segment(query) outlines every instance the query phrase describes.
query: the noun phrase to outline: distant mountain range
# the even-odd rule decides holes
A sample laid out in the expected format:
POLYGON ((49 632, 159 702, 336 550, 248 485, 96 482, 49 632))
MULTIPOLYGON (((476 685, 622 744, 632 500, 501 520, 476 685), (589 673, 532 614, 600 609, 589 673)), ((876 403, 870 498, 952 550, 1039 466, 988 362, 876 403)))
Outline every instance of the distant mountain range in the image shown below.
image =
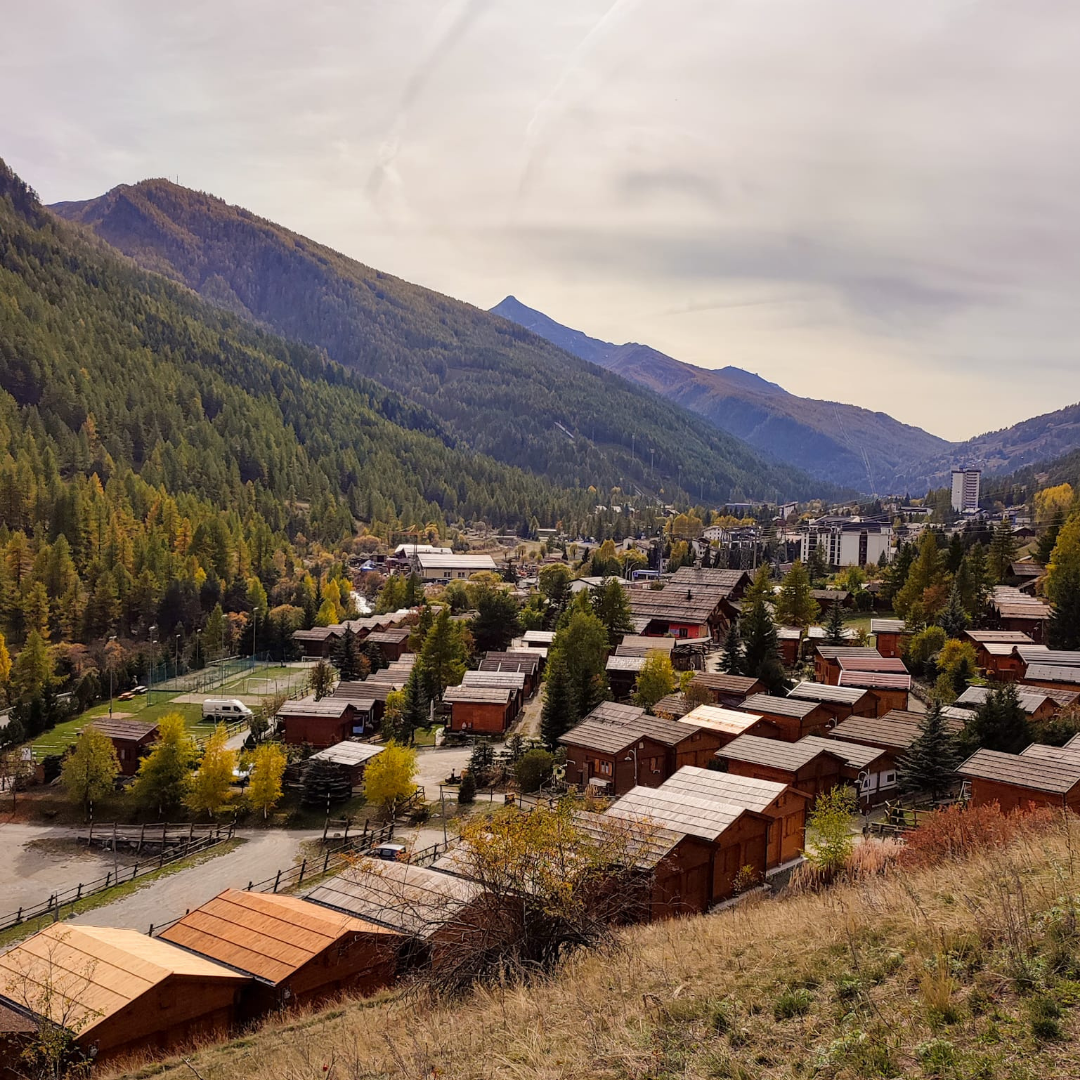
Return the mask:
POLYGON ((508 296, 491 310, 576 355, 660 393, 777 460, 799 465, 815 477, 865 492, 922 494, 929 488, 947 485, 953 465, 979 465, 988 474, 1004 474, 1080 447, 1080 404, 960 443, 952 443, 879 412, 836 402, 799 397, 755 374, 736 367, 706 369, 674 359, 646 345, 608 343, 568 327, 508 296))
MULTIPOLYGON (((612 372, 607 372, 497 316, 368 267, 238 207, 161 179, 117 187, 95 200, 55 204, 52 212, 82 225, 145 268, 181 282, 209 302, 286 337, 324 350, 328 357, 394 391, 438 419, 455 442, 509 465, 535 473, 562 487, 662 491, 672 498, 679 483, 695 498, 713 502, 840 496, 842 489, 757 450, 690 411, 612 372)), ((520 500, 510 489, 500 495, 510 507, 520 500)))

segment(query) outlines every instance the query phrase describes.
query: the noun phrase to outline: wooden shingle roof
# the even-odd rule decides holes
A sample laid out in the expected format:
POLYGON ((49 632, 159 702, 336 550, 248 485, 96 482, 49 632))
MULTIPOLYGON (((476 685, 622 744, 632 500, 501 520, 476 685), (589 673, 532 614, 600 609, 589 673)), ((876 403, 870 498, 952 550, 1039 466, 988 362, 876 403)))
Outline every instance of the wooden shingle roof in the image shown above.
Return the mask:
POLYGON ((827 745, 829 740, 820 739, 809 743, 806 738, 793 742, 748 735, 742 735, 716 752, 718 758, 745 762, 795 772, 806 766, 824 753, 845 761, 845 753, 834 745, 827 745))
POLYGON ((748 711, 730 709, 709 705, 700 705, 674 722, 712 730, 731 735, 740 735, 764 719, 762 715, 748 711))
POLYGON ((733 804, 754 812, 763 813, 782 795, 791 788, 784 783, 685 765, 661 785, 664 789, 715 799, 721 802, 733 804))
POLYGON ((273 985, 281 983, 336 943, 355 934, 385 935, 389 932, 383 927, 320 908, 296 897, 229 889, 186 916, 161 933, 161 938, 273 985))
POLYGON ((1080 764, 1073 761, 1054 761, 1042 756, 1004 753, 981 748, 958 767, 957 772, 964 777, 986 780, 1064 796, 1080 783, 1080 764))
POLYGON ((720 837, 747 812, 744 807, 707 797, 670 789, 637 786, 606 810, 609 815, 635 821, 643 821, 662 828, 712 841, 720 837))
POLYGON ((789 697, 822 703, 844 704, 854 706, 867 697, 867 690, 858 687, 836 686, 828 684, 806 681, 801 681, 788 693, 789 697))
POLYGON ((803 719, 821 707, 820 702, 804 700, 790 697, 782 698, 760 693, 746 698, 740 708, 750 712, 775 715, 803 719))
POLYGON ((721 673, 698 673, 691 680, 692 685, 703 686, 714 691, 733 696, 747 696, 755 690, 753 688, 760 685, 757 679, 752 677, 732 675, 721 673))

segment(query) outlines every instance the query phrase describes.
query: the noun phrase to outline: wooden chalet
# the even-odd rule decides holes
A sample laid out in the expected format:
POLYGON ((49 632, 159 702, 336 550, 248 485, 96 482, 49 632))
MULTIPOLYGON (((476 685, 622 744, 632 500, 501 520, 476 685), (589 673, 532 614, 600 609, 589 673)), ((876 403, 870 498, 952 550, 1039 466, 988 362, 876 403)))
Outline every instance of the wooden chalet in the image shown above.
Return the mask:
POLYGON ((473 937, 480 941, 489 913, 487 895, 481 886, 461 876, 438 869, 401 862, 361 859, 354 867, 315 886, 305 897, 306 902, 394 931, 406 940, 398 958, 398 971, 427 963, 438 965, 442 949, 457 946, 473 937))
POLYGON ((824 612, 836 604, 845 609, 851 609, 854 605, 854 596, 850 591, 834 589, 811 589, 811 597, 819 604, 824 612))
POLYGON ((446 689, 441 700, 451 708, 450 720, 447 726, 450 731, 467 733, 497 735, 505 732, 517 716, 518 692, 508 687, 458 685, 446 689))
POLYGON ((721 747, 743 734, 752 734, 773 738, 780 738, 780 729, 778 724, 760 714, 740 709, 730 709, 719 706, 701 705, 677 719, 677 723, 686 723, 701 728, 712 729, 719 737, 721 747))
POLYGON ((666 696, 654 704, 652 710, 655 715, 671 720, 677 720, 691 711, 685 697, 680 691, 666 696))
POLYGON ((730 773, 788 785, 814 798, 821 793, 830 790, 841 781, 845 760, 843 753, 826 739, 809 737, 793 743, 754 736, 741 736, 718 751, 716 757, 730 773))
POLYGON ((876 649, 859 646, 837 646, 816 644, 814 660, 816 681, 838 686, 841 672, 839 661, 842 657, 851 657, 880 658, 881 654, 876 649))
POLYGON ((161 939, 251 977, 242 1014, 248 1020, 285 1007, 308 1005, 345 993, 369 994, 392 983, 399 937, 391 929, 322 908, 299 898, 279 894, 251 892, 228 889, 161 932, 161 939))
POLYGON ((633 693, 639 676, 647 661, 646 655, 620 655, 614 654, 607 657, 605 668, 612 695, 616 701, 627 701, 633 693))
MULTIPOLYGON (((835 726, 828 734, 828 738, 865 745, 884 752, 884 757, 878 761, 879 769, 860 794, 868 801, 873 802, 889 796, 898 787, 897 763, 919 735, 925 715, 897 710, 893 710, 880 718, 853 716, 835 726)), ((959 733, 963 724, 954 719, 946 717, 946 725, 955 733, 959 733)))
POLYGON ((127 777, 133 776, 137 773, 141 760, 150 753, 159 736, 159 728, 156 722, 133 719, 102 717, 91 722, 90 726, 106 735, 110 740, 116 752, 120 767, 120 774, 127 777))
POLYGON ((768 852, 768 836, 771 820, 766 815, 746 810, 743 806, 706 796, 662 786, 658 788, 635 787, 607 810, 608 815, 681 834, 706 845, 708 853, 705 894, 705 908, 733 896, 741 873, 747 866, 753 872, 764 877, 768 852))
POLYGON ((461 685, 470 688, 485 688, 508 689, 513 692, 514 717, 523 708, 525 700, 526 674, 518 671, 465 670, 461 685))
POLYGON ((750 713, 761 715, 776 726, 778 733, 777 737, 793 743, 807 734, 822 734, 834 720, 833 714, 823 703, 788 697, 774 697, 768 694, 760 693, 748 697, 739 708, 750 713))
MULTIPOLYGON (((1020 684, 1017 688, 1017 695, 1020 706, 1031 721, 1041 721, 1055 715, 1064 707, 1074 704, 1080 699, 1080 693, 1040 689, 1020 684)), ((954 705, 961 708, 976 709, 985 702, 989 694, 990 688, 986 686, 970 686, 955 700, 954 705)))
POLYGON ((1017 648, 1025 663, 1022 681, 1025 686, 1070 693, 1080 692, 1080 651, 1052 651, 1038 652, 1034 649, 1022 646, 1017 648))
POLYGON ((805 846, 805 826, 808 807, 814 796, 783 781, 779 782, 731 772, 723 772, 711 769, 689 767, 680 770, 664 785, 672 791, 710 798, 740 806, 749 811, 765 815, 771 821, 766 852, 766 869, 770 870, 799 857, 805 846))
POLYGON ((554 641, 555 631, 535 630, 528 630, 523 633, 522 638, 528 649, 539 648, 547 649, 551 647, 554 641))
POLYGON ((701 586, 717 589, 730 601, 738 601, 743 597, 752 583, 752 576, 748 571, 731 569, 690 567, 683 566, 677 569, 671 578, 670 583, 683 588, 701 586))
POLYGON ((519 672, 525 676, 524 695, 526 699, 531 698, 539 686, 546 655, 546 649, 537 648, 530 650, 518 650, 503 652, 489 651, 479 665, 479 671, 492 671, 519 672))
POLYGON ((875 646, 880 655, 887 658, 899 658, 903 656, 906 643, 913 634, 906 626, 905 620, 899 619, 871 618, 870 633, 875 637, 875 646))
POLYGON ((873 698, 876 716, 883 716, 891 711, 908 709, 911 682, 911 675, 887 672, 845 670, 841 672, 839 686, 869 691, 873 698))
POLYGON ((354 789, 361 786, 367 764, 385 750, 385 746, 348 739, 337 743, 313 754, 304 762, 324 761, 339 767, 354 789))
POLYGON ((987 604, 997 629, 1018 631, 1028 635, 1035 644, 1046 643, 1051 611, 1050 605, 1011 586, 997 585, 993 590, 987 604))
POLYGON ((815 736, 808 736, 799 742, 825 747, 842 756, 844 761, 841 771, 841 778, 855 785, 860 805, 867 809, 889 797, 890 789, 883 784, 883 773, 892 769, 888 752, 875 747, 839 739, 832 739, 815 736))
POLYGON ((828 709, 833 719, 838 722, 852 715, 876 715, 877 702, 869 690, 853 687, 843 687, 807 681, 801 681, 789 692, 788 697, 817 702, 828 709))
POLYGON ((758 679, 747 676, 739 676, 720 673, 708 673, 702 672, 693 676, 690 685, 703 688, 708 691, 714 704, 735 708, 752 695, 765 692, 766 687, 758 679))
POLYGON ((395 628, 370 633, 365 640, 365 645, 373 644, 377 646, 383 658, 388 664, 398 660, 408 651, 408 641, 412 630, 405 628, 395 628))
POLYGON ((344 630, 338 626, 327 626, 295 631, 292 636, 292 640, 301 650, 303 657, 326 659, 330 657, 334 649, 339 642, 344 630))
POLYGON ((803 638, 803 631, 800 627, 790 626, 777 626, 776 628, 781 658, 784 665, 789 668, 795 667, 799 663, 801 645, 803 638))
POLYGON ((957 772, 970 786, 971 804, 975 806, 996 803, 1005 812, 1036 806, 1058 807, 1080 812, 1080 753, 1063 748, 1041 746, 1029 747, 1019 755, 980 749, 959 766, 957 772))
POLYGON ((352 737, 356 726, 357 708, 353 700, 335 696, 325 697, 317 701, 312 695, 298 700, 285 702, 277 715, 283 741, 290 745, 309 745, 319 748, 329 747, 352 737))
POLYGON ((575 824, 584 835, 602 845, 614 844, 625 849, 631 861, 629 886, 633 887, 634 879, 640 880, 642 896, 640 921, 649 922, 683 915, 703 913, 708 908, 712 851, 709 845, 698 838, 647 823, 578 810, 574 816, 575 824))
POLYGON ((661 590, 633 590, 628 594, 635 634, 651 637, 668 636, 678 639, 720 639, 731 620, 737 616, 736 602, 744 593, 750 577, 743 571, 682 567, 661 590))
POLYGON ((1024 667, 1023 661, 1016 651, 1016 646, 1035 644, 1026 633, 1012 630, 967 630, 963 638, 973 644, 976 650, 978 667, 988 676, 998 681, 1014 681, 1022 676, 1024 667))
POLYGON ((53 923, 0 956, 0 1071, 15 1064, 19 1052, 43 1021, 67 1026, 76 1047, 92 1055, 96 1065, 222 1037, 235 1024, 241 993, 251 982, 247 975, 134 930, 53 923))

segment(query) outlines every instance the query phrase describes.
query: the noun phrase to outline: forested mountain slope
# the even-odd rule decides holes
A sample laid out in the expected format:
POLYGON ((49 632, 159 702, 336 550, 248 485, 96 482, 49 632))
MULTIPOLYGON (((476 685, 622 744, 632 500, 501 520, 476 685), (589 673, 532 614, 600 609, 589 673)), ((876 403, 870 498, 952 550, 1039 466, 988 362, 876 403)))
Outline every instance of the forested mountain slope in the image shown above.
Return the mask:
POLYGON ((814 476, 863 491, 880 493, 893 490, 896 476, 907 462, 948 451, 949 443, 916 427, 903 424, 884 413, 835 402, 798 397, 752 373, 738 368, 706 369, 677 360, 650 347, 634 343, 615 345, 566 327, 509 295, 491 311, 511 320, 567 350, 649 388, 701 416, 720 429, 734 435, 777 460, 798 464, 814 476))
POLYGON ((52 207, 59 214, 92 227, 99 236, 146 267, 182 282, 212 302, 294 339, 324 348, 331 358, 397 391, 432 413, 473 449, 567 485, 671 490, 677 478, 694 496, 716 501, 731 498, 804 497, 831 492, 794 468, 768 462, 744 444, 665 400, 578 359, 496 316, 364 266, 336 252, 220 200, 158 179, 116 188, 98 199, 52 207))

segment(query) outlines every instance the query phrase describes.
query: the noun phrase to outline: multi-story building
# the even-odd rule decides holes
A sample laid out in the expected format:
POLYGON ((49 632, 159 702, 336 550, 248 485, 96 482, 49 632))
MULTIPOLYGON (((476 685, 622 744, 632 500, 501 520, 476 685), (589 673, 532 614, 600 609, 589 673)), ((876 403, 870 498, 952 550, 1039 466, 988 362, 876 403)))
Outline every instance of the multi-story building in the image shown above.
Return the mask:
POLYGON ((888 561, 891 557, 891 527, 889 523, 878 518, 826 516, 804 524, 800 530, 800 557, 804 563, 809 562, 816 548, 820 546, 824 549, 825 561, 830 567, 862 566, 878 563, 883 553, 888 561))
POLYGON ((981 470, 976 468, 953 468, 951 476, 952 481, 951 500, 952 509, 958 513, 970 513, 978 511, 980 492, 981 470))

